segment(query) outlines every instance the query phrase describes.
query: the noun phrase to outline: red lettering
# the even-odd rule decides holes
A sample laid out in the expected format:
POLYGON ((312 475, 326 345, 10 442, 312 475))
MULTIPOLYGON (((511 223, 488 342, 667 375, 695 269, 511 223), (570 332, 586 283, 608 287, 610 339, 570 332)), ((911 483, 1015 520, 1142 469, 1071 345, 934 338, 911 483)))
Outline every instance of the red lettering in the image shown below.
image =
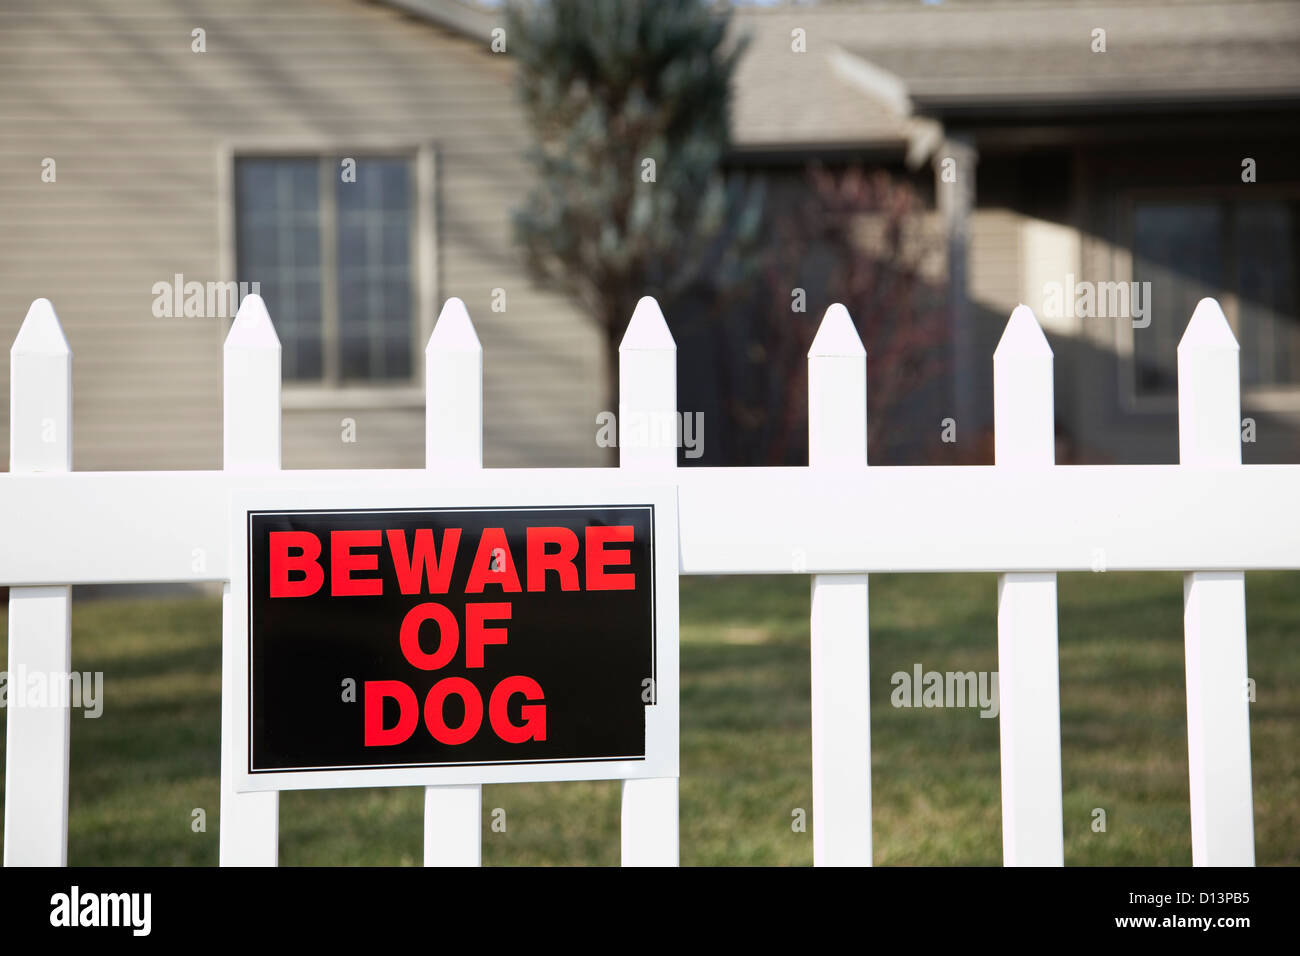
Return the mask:
POLYGON ((596 526, 586 527, 586 587, 588 591, 603 590, 631 590, 635 588, 635 573, 607 573, 604 568, 611 565, 631 565, 631 550, 608 551, 605 546, 609 543, 631 543, 633 539, 633 526, 596 526))
POLYGON ((477 603, 466 605, 466 666, 470 668, 480 668, 484 666, 484 644, 503 645, 507 643, 507 631, 504 627, 498 628, 487 628, 483 625, 486 619, 507 620, 511 619, 511 605, 507 603, 477 603))
POLYGON ((330 540, 331 558, 331 594, 349 596, 358 595, 378 595, 382 593, 382 578, 351 578, 352 571, 377 571, 379 554, 353 554, 353 547, 370 548, 379 548, 382 542, 381 531, 377 530, 362 530, 332 531, 330 540))
POLYGON ((435 550, 433 532, 431 528, 417 528, 415 532, 414 543, 409 555, 406 547, 405 532, 399 529, 387 530, 387 537, 401 594, 414 594, 420 592, 423 580, 428 579, 430 594, 445 594, 448 590, 461 534, 461 528, 447 528, 443 534, 441 552, 435 550))
POLYGON ((467 679, 460 677, 449 677, 441 680, 432 687, 426 700, 424 712, 426 726, 433 737, 444 744, 455 745, 465 743, 473 737, 481 726, 483 715, 482 699, 476 687, 467 679), (453 693, 464 701, 465 717, 458 728, 450 728, 445 724, 444 702, 453 693))
POLYGON ((364 746, 390 746, 402 743, 409 739, 419 719, 419 706, 414 690, 404 682, 395 680, 367 681, 363 684, 364 709, 364 746), (399 707, 399 716, 396 725, 388 730, 383 727, 384 700, 389 698, 397 700, 399 707))
POLYGON ((549 570, 559 573, 561 591, 579 591, 578 573, 574 561, 579 551, 579 542, 576 534, 570 529, 562 527, 529 527, 526 532, 527 586, 530 592, 546 590, 545 572, 549 570), (556 553, 547 553, 546 545, 557 545, 559 549, 556 553))
POLYGON ((497 736, 507 743, 522 743, 528 740, 544 741, 546 737, 546 710, 543 692, 539 684, 531 678, 524 676, 514 676, 502 680, 491 694, 489 705, 490 723, 497 736), (507 709, 509 700, 515 694, 523 694, 528 702, 521 707, 522 725, 515 725, 510 722, 507 709))
MULTIPOLYGON (((443 605, 431 602, 417 605, 406 614, 400 627, 399 643, 404 656, 414 667, 424 670, 437 670, 449 663, 456 652, 459 642, 459 628, 453 613, 443 605), (420 627, 427 620, 434 620, 439 626, 439 644, 435 654, 426 653, 420 645, 420 627)), ((481 661, 482 653, 480 644, 479 655, 481 661)))
POLYGON ((317 592, 323 583, 324 571, 318 561, 321 553, 321 543, 315 534, 305 531, 271 531, 268 537, 270 573, 270 598, 309 596, 317 592), (290 579, 290 572, 302 572, 303 578, 290 579), (298 554, 289 554, 291 549, 297 550, 298 554))
POLYGON ((466 587, 466 593, 481 593, 487 583, 501 586, 505 592, 520 592, 521 588, 504 530, 500 528, 487 528, 483 532, 466 587))

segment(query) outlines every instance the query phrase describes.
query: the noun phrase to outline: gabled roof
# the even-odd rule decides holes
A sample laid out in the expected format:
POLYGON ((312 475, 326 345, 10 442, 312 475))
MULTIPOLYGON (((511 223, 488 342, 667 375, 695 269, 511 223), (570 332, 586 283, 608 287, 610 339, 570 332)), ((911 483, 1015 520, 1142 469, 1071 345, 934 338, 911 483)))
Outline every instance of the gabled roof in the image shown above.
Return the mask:
POLYGON ((1083 4, 1059 0, 972 0, 932 4, 890 2, 735 8, 734 27, 750 35, 750 48, 739 68, 733 106, 735 143, 741 147, 846 143, 885 144, 915 140, 920 116, 936 116, 957 108, 1019 106, 1094 106, 1232 101, 1300 100, 1300 3, 1263 0, 1226 3, 1219 0, 1148 0, 1136 3, 1083 4), (803 29, 806 53, 792 53, 792 30, 803 29), (1093 52, 1094 30, 1105 30, 1105 52, 1093 52))
MULTIPOLYGON (((1105 108, 1121 105, 1300 101, 1300 4, 1287 0, 1147 0, 1099 5, 1068 0, 952 0, 928 4, 913 0, 877 0, 861 3, 733 7, 733 30, 751 39, 739 66, 733 96, 733 141, 738 148, 752 150, 847 146, 925 152, 938 136, 936 118, 959 109, 1008 107, 1105 108), (1092 52, 1097 28, 1105 31, 1105 52, 1092 52), (795 30, 802 30, 805 53, 792 50, 795 30)), ((389 4, 486 43, 493 27, 503 24, 504 11, 461 0, 384 0, 389 4)))

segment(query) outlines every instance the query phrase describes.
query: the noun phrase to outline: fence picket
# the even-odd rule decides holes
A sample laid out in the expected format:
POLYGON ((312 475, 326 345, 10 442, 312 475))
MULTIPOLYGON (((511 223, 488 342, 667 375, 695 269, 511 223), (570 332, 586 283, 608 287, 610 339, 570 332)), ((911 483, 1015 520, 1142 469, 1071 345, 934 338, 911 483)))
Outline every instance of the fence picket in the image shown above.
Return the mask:
MULTIPOLYGON (((426 348, 426 470, 477 470, 482 468, 482 348, 462 299, 452 297, 445 302, 426 348)), ((426 866, 481 866, 482 786, 472 785, 455 787, 426 787, 424 805, 424 862, 426 866)))
MULTIPOLYGON (((677 463, 676 434, 677 401, 676 388, 676 345, 656 300, 647 296, 639 300, 619 347, 619 406, 617 418, 620 468, 664 475, 670 480, 677 463), (672 442, 665 441, 666 432, 658 426, 673 419, 672 442), (645 436, 645 441, 628 442, 628 435, 632 433, 645 436), (629 431, 639 420, 646 428, 629 431)), ((621 859, 624 866, 675 866, 679 863, 678 778, 625 779, 622 789, 621 830, 621 859)), ((676 674, 678 661, 660 658, 659 668, 676 674)))
MULTIPOLYGON (((242 300, 223 347, 223 462, 225 471, 250 474, 281 469, 281 346, 261 296, 252 293, 242 300)), ((235 607, 229 581, 223 587, 223 631, 221 769, 221 805, 219 859, 221 866, 276 866, 278 859, 278 794, 274 792, 236 792, 233 771, 235 763, 234 710, 238 703, 233 687, 233 624, 244 611, 235 607)))
MULTIPOLYGON (((4 865, 64 866, 67 862, 67 825, 70 713, 67 700, 53 706, 16 706, 14 699, 26 689, 22 678, 37 675, 48 683, 71 670, 70 587, 60 585, 10 589, 8 671, 20 679, 9 681, 6 738, 4 865)), ((71 352, 51 302, 37 298, 30 307, 11 349, 10 471, 17 473, 71 471, 71 352)))
MULTIPOLYGON (((1064 864, 1056 572, 1000 573, 998 580, 998 647, 1002 809, 1004 866, 1060 866, 1064 864)), ((1054 464, 1053 353, 1030 308, 1020 304, 1013 312, 994 354, 996 468, 1004 469, 1051 468, 1054 464)))
MULTIPOLYGON (((872 865, 872 842, 869 665, 869 595, 867 574, 814 574, 811 583, 811 713, 813 792, 814 865, 872 865)), ((813 470, 829 472, 866 465, 867 459, 866 351, 845 307, 837 303, 828 308, 808 353, 809 395, 809 465, 813 470)))
MULTIPOLYGON (((1184 574, 1185 655, 1193 864, 1199 866, 1249 866, 1254 864, 1253 810, 1250 754, 1244 571, 1196 572, 1184 574)), ((1198 304, 1177 349, 1180 464, 1194 467, 1241 466, 1239 347, 1217 301, 1205 297, 1198 304)))

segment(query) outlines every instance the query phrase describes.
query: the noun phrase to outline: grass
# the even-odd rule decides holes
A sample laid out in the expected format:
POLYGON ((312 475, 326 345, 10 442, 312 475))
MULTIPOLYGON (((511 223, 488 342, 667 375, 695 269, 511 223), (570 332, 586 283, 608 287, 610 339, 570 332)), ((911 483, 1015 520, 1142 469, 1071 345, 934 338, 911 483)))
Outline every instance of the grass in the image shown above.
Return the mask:
MULTIPOLYGON (((219 601, 205 599, 79 601, 73 611, 74 667, 105 673, 104 717, 95 721, 73 715, 69 858, 72 864, 215 865, 218 840, 219 601), (206 831, 194 832, 195 809, 206 812, 206 831)), ((805 577, 682 579, 682 864, 805 865, 811 863, 811 834, 791 828, 796 809, 811 813, 807 581, 805 577)), ((1180 576, 1107 573, 1060 575, 1061 710, 1066 862, 1074 865, 1190 864, 1190 850, 1180 576), (1106 832, 1091 830, 1095 807, 1106 810, 1106 832)), ((996 670, 996 584, 991 575, 872 576, 871 670, 875 862, 879 864, 999 864, 1001 860, 998 723, 970 709, 893 708, 890 675, 899 670, 996 670)), ((1250 671, 1258 686, 1251 719, 1257 860, 1262 864, 1300 864, 1300 573, 1250 573, 1247 578, 1250 671)), ((615 864, 618 860, 619 784, 603 782, 484 787, 483 855, 487 864, 615 864), (505 833, 492 829, 495 809, 504 811, 505 833)), ((422 844, 422 792, 408 789, 283 793, 280 799, 282 864, 419 864, 422 844)))

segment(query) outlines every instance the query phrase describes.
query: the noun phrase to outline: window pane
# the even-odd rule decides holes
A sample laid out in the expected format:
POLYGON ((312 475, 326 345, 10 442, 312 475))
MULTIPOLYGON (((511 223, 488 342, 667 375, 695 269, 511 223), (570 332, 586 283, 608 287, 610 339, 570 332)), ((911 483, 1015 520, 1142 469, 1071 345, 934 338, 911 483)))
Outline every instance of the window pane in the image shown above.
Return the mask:
POLYGON ((1138 394, 1175 393, 1177 380, 1176 346, 1198 300, 1206 296, 1222 296, 1224 248, 1223 207, 1217 203, 1143 203, 1135 207, 1134 280, 1150 283, 1150 325, 1133 330, 1138 394))
POLYGON ((1279 202, 1251 202, 1237 206, 1234 224, 1234 233, 1238 278, 1239 333, 1243 384, 1253 385, 1293 384, 1300 380, 1300 315, 1297 308, 1295 271, 1297 264, 1296 232, 1297 228, 1296 205, 1279 202))
POLYGON ((412 368, 411 217, 411 187, 409 162, 402 159, 358 158, 355 181, 337 183, 338 229, 338 274, 341 376, 345 380, 385 380, 410 378, 412 368))
POLYGON ((259 283, 282 346, 283 375, 286 380, 319 380, 322 376, 320 233, 318 162, 314 159, 247 159, 236 160, 236 213, 238 281, 259 283))

